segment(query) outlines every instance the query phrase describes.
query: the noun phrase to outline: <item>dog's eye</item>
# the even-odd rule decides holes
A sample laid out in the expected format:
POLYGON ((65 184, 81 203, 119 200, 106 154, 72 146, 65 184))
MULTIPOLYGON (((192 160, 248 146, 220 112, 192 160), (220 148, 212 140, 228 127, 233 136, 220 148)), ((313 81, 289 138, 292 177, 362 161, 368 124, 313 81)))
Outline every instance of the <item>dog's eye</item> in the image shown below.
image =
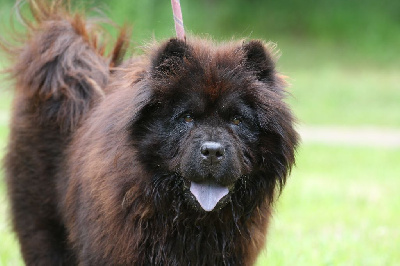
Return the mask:
POLYGON ((232 118, 232 123, 235 125, 239 125, 242 121, 240 117, 236 116, 232 118))
POLYGON ((193 122, 194 119, 193 118, 190 114, 187 114, 183 116, 184 121, 188 123, 189 123, 193 122))

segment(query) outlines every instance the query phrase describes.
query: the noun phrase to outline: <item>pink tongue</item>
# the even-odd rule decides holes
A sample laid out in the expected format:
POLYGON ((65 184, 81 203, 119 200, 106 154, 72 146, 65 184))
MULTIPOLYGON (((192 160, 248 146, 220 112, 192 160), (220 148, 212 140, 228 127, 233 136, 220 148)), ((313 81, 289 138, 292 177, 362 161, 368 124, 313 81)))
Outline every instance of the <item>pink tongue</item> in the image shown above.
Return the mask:
POLYGON ((229 193, 229 189, 226 187, 220 186, 216 184, 208 183, 200 184, 192 181, 191 183, 190 190, 191 192, 195 197, 201 206, 205 211, 212 211, 217 204, 223 197, 229 193))

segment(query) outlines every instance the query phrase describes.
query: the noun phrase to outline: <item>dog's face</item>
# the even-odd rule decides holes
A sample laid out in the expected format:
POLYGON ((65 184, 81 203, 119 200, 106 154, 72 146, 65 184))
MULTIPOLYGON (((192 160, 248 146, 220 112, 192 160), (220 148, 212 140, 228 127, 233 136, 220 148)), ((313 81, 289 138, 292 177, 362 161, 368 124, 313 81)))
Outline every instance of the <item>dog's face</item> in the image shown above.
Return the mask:
POLYGON ((172 39, 154 55, 151 69, 143 81, 142 88, 147 96, 141 103, 143 106, 136 116, 132 128, 132 135, 141 160, 158 174, 164 175, 173 174, 181 185, 174 188, 182 191, 168 191, 164 193, 182 193, 189 204, 197 209, 207 211, 216 211, 224 207, 235 193, 245 194, 242 190, 246 182, 255 186, 266 183, 269 187, 278 180, 282 185, 288 169, 293 161, 293 152, 296 141, 296 135, 292 127, 292 117, 282 100, 281 81, 276 76, 272 59, 263 45, 259 42, 252 42, 238 46, 221 48, 214 51, 206 47, 192 45, 172 39))
POLYGON ((157 125, 153 124, 158 133, 165 136, 159 136, 160 143, 151 150, 158 153, 158 161, 164 164, 163 168, 167 168, 169 172, 174 172, 184 179, 184 187, 190 191, 187 195, 194 205, 197 201, 203 209, 207 211, 213 210, 219 201, 222 204, 227 201, 234 188, 235 182, 242 176, 250 174, 257 164, 256 155, 259 132, 255 110, 238 95, 228 92, 214 100, 210 100, 204 93, 194 91, 190 93, 180 92, 171 98, 162 100, 159 108, 154 114, 158 117, 157 125))

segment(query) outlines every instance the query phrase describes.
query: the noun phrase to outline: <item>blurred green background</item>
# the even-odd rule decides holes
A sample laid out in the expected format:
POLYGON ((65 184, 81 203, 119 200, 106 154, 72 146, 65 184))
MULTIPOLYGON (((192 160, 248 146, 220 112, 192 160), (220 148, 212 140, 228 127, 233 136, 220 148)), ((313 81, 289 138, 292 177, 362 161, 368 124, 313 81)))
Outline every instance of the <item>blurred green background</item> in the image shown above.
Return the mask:
MULTIPOLYGON (((299 128, 340 128, 357 136, 358 132, 366 128, 373 129, 378 140, 385 140, 387 136, 378 134, 383 130, 392 132, 395 140, 400 139, 400 13, 400 0, 327 0, 315 1, 283 0, 279 1, 265 0, 181 0, 184 23, 188 33, 221 40, 258 38, 276 43, 281 55, 277 66, 279 71, 290 77, 291 86, 288 100, 299 120, 299 128)), ((259 265, 400 265, 400 192, 400 148, 398 144, 380 145, 379 141, 373 143, 366 139, 359 144, 329 141, 315 142, 312 136, 306 138, 298 151, 297 164, 280 199, 277 203, 274 218, 269 234, 267 248, 259 258, 259 265)), ((132 46, 141 47, 154 38, 160 40, 174 35, 174 31, 170 1, 142 0, 129 0, 107 1, 79 1, 78 7, 89 7, 89 14, 98 14, 99 10, 119 25, 126 23, 133 25, 132 46)), ((0 265, 21 265, 19 250, 14 237, 10 231, 4 183, 0 183, 0 265)), ((0 84, 0 146, 2 155, 6 143, 11 99, 10 82, 3 79, 0 84)), ((12 0, 0 0, 1 37, 6 37, 13 5, 12 0)), ((7 61, 1 55, 0 68, 7 66, 7 61)))

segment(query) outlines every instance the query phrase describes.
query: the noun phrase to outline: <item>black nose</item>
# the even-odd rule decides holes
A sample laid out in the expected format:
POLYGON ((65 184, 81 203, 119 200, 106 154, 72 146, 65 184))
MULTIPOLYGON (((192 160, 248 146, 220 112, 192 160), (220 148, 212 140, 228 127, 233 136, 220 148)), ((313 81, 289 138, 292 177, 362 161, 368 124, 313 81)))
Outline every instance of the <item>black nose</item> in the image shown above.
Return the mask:
POLYGON ((223 146, 219 143, 218 142, 214 142, 208 141, 210 142, 204 142, 200 149, 202 154, 204 158, 209 160, 214 161, 222 159, 224 155, 224 150, 223 146))

